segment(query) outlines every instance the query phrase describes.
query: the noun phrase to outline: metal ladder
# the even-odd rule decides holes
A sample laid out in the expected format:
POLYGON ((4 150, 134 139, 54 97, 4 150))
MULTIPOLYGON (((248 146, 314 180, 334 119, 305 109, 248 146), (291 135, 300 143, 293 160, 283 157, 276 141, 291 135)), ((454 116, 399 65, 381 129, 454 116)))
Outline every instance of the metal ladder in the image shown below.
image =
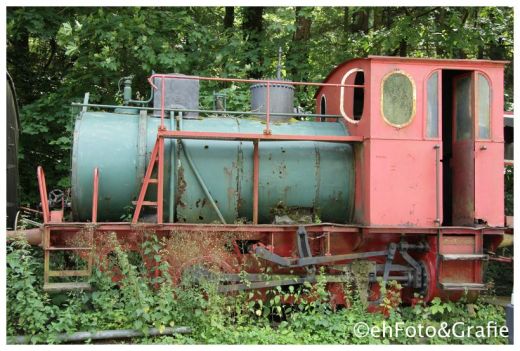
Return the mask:
POLYGON ((64 246, 60 247, 52 246, 50 238, 51 231, 49 228, 45 228, 43 234, 44 264, 44 282, 43 291, 54 292, 68 290, 90 290, 90 284, 87 282, 51 282, 49 281, 51 277, 59 277, 63 278, 70 277, 90 277, 92 272, 92 263, 93 259, 92 250, 94 228, 88 230, 88 246, 82 247, 72 247, 64 246), (88 251, 87 266, 85 269, 77 270, 51 270, 50 266, 51 256, 51 252, 61 252, 71 251, 75 252, 88 251))
POLYGON ((163 194, 162 189, 163 185, 164 165, 164 140, 162 137, 158 136, 149 161, 138 198, 137 202, 131 202, 136 205, 136 206, 132 220, 132 224, 137 224, 143 206, 151 206, 157 208, 157 224, 163 224, 163 207, 158 205, 163 203, 163 194), (150 184, 156 184, 158 188, 156 201, 145 201, 145 197, 150 184), (157 163, 157 178, 152 178, 152 174, 157 163))
MULTIPOLYGON (((440 287, 444 290, 467 290, 474 291, 487 290, 486 285, 482 282, 475 281, 473 282, 460 282, 454 283, 441 281, 442 266, 444 262, 453 261, 467 262, 470 261, 476 262, 480 261, 481 262, 489 259, 488 255, 481 253, 482 249, 482 234, 476 233, 474 235, 473 253, 445 253, 443 248, 444 240, 443 242, 444 237, 441 230, 439 230, 438 237, 438 249, 439 265, 438 270, 439 274, 437 279, 440 287)), ((475 272, 480 268, 474 267, 475 272)), ((475 278, 476 281, 481 279, 475 278)))
MULTIPOLYGON (((50 278, 57 277, 65 278, 70 277, 90 277, 92 272, 93 258, 93 239, 97 217, 98 192, 99 186, 99 172, 98 168, 94 168, 93 181, 93 191, 92 224, 87 229, 88 236, 87 241, 87 246, 80 247, 70 246, 53 246, 51 242, 51 236, 52 226, 55 222, 52 215, 55 211, 51 212, 49 209, 49 204, 47 196, 47 190, 43 168, 40 165, 37 170, 37 174, 43 214, 43 229, 42 244, 44 252, 44 283, 43 290, 51 292, 70 290, 88 290, 91 288, 89 282, 50 282, 50 278), (67 251, 78 252, 88 251, 87 262, 87 268, 78 270, 51 270, 51 252, 65 252, 67 251)), ((59 222, 61 222, 61 215, 59 222)))

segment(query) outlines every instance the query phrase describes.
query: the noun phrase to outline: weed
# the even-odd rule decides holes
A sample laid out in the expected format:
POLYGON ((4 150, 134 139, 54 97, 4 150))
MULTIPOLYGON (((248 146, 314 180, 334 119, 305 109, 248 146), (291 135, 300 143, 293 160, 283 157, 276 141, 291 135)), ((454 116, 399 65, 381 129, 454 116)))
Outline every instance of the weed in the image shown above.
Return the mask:
MULTIPOLYGON (((30 335, 30 343, 56 343, 56 334, 111 329, 138 329, 145 333, 153 327, 163 330, 167 327, 191 326, 193 333, 186 335, 147 337, 130 341, 142 343, 189 344, 375 344, 394 343, 398 344, 479 343, 505 344, 507 339, 499 337, 485 339, 472 336, 464 338, 408 338, 403 335, 383 338, 367 337, 361 338, 353 334, 353 326, 361 320, 369 325, 381 326, 383 322, 410 325, 439 325, 442 321, 451 324, 461 321, 473 326, 484 325, 490 320, 504 326, 504 309, 480 301, 470 304, 464 302, 444 302, 437 298, 427 305, 418 298, 413 306, 399 306, 401 286, 396 282, 389 282, 380 289, 380 306, 385 313, 369 313, 366 307, 366 296, 356 288, 365 286, 366 282, 355 276, 343 285, 348 297, 348 308, 333 309, 323 269, 316 271, 316 283, 297 284, 260 290, 247 290, 227 295, 219 294, 216 279, 205 279, 172 281, 170 273, 174 270, 170 263, 180 266, 174 258, 175 246, 181 245, 187 258, 200 254, 182 234, 173 239, 162 240, 151 234, 146 234, 138 252, 129 252, 118 241, 114 233, 105 237, 112 250, 109 264, 98 262, 91 278, 92 291, 71 292, 50 295, 42 291, 42 250, 32 248, 22 240, 12 241, 7 247, 7 335, 30 335)), ((202 250, 208 250, 225 242, 207 241, 202 250)), ((240 272, 241 283, 248 285, 247 274, 240 272)), ((275 280, 268 266, 263 273, 275 280)), ((223 249, 215 257, 228 255, 227 250, 223 249)))

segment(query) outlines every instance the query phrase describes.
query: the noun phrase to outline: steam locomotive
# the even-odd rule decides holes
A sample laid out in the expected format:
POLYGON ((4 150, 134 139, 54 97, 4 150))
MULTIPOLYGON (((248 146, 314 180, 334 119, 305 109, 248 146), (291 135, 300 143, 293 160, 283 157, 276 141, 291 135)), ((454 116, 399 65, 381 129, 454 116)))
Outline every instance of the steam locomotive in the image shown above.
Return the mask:
POLYGON ((404 302, 411 302, 419 293, 427 301, 437 296, 456 299, 465 293, 485 290, 482 268, 505 238, 504 188, 503 61, 434 59, 371 56, 341 63, 320 83, 292 82, 278 78, 255 80, 190 76, 175 74, 153 74, 149 79, 152 93, 149 100, 132 100, 132 77, 122 79, 124 103, 120 106, 90 104, 87 92, 76 119, 72 156, 71 221, 65 221, 62 193, 48 193, 42 168, 37 169, 44 222, 41 236, 45 260, 45 290, 88 289, 88 282, 63 282, 63 278, 91 275, 93 255, 108 256, 111 248, 99 249, 111 232, 131 250, 137 250, 148 232, 170 241, 174 249, 169 256, 173 277, 192 272, 198 277, 216 277, 221 293, 311 283, 324 278, 334 303, 346 304, 349 298, 342 285, 354 275, 369 304, 381 300, 380 286, 395 279, 404 287, 400 293, 404 302), (215 81, 250 85, 251 111, 228 111, 226 100, 234 97, 215 93, 213 109, 200 109, 200 84, 215 81), (83 252, 84 268, 52 271, 51 255, 58 251, 83 252), (304 85, 316 88, 314 114, 294 109, 295 90, 304 85), (70 238, 86 234, 88 241, 81 246, 71 244, 70 238), (200 248, 191 258, 184 257, 190 241, 200 248))

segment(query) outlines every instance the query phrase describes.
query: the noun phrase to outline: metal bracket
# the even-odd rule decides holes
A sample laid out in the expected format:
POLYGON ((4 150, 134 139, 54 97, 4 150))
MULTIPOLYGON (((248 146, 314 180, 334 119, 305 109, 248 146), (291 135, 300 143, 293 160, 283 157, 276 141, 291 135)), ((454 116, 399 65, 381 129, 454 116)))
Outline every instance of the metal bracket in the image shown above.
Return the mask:
POLYGON ((424 268, 407 252, 410 250, 422 252, 426 252, 429 248, 425 242, 420 242, 416 244, 412 244, 402 241, 399 244, 395 243, 390 243, 387 250, 339 255, 327 256, 317 256, 313 257, 310 252, 307 233, 303 227, 300 227, 297 232, 297 240, 298 250, 300 254, 300 258, 286 258, 278 255, 263 246, 259 245, 255 247, 254 252, 258 257, 283 267, 288 267, 292 268, 301 267, 306 267, 314 265, 332 263, 340 261, 360 259, 366 259, 376 257, 386 256, 386 261, 384 265, 379 265, 379 271, 383 271, 382 279, 385 284, 391 277, 389 272, 398 271, 409 278, 400 280, 407 282, 412 288, 420 288, 424 286, 423 272, 424 268), (392 264, 398 252, 409 266, 399 265, 392 264))
POLYGON ((393 243, 389 243, 388 251, 383 273, 383 282, 386 284, 387 281, 389 276, 392 265, 393 260, 395 256, 395 254, 397 250, 397 244, 393 243))
POLYGON ((258 257, 279 265, 283 267, 302 267, 319 264, 323 264, 346 260, 362 259, 374 257, 385 256, 388 250, 380 251, 347 254, 342 255, 324 256, 309 257, 290 259, 280 256, 272 252, 261 246, 257 246, 254 251, 254 252, 258 257))
POLYGON ((86 113, 88 109, 87 104, 88 106, 89 100, 89 96, 90 96, 89 92, 86 92, 84 97, 82 110, 81 113, 86 113))
POLYGON ((308 235, 306 231, 304 226, 299 226, 297 231, 296 234, 296 238, 298 249, 299 257, 312 257, 312 254, 310 248, 308 239, 308 235))
POLYGON ((260 246, 257 246, 254 252, 258 257, 268 261, 271 262, 278 264, 279 266, 286 267, 292 267, 294 266, 290 260, 286 258, 280 256, 268 250, 264 247, 260 246))

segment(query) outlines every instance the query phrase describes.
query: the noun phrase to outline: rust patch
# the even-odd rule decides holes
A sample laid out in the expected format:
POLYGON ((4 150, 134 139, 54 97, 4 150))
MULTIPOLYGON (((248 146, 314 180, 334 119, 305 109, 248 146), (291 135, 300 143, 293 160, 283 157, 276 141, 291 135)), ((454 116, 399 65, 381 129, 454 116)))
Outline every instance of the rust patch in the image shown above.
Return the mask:
POLYGON ((274 171, 273 173, 278 173, 279 178, 283 179, 287 174, 287 168, 286 164, 282 162, 283 163, 280 163, 277 170, 279 172, 274 171))
POLYGON ((178 199, 180 200, 186 189, 187 185, 184 175, 184 169, 181 165, 178 170, 178 190, 177 195, 178 193, 178 199))
POLYGON ((178 169, 178 188, 176 194, 176 205, 181 207, 185 209, 186 205, 182 200, 183 194, 185 193, 187 186, 184 175, 184 169, 181 165, 178 169))
POLYGON ((291 189, 291 186, 285 186, 283 192, 283 196, 284 202, 287 202, 288 195, 291 189))
POLYGON ((236 240, 241 238, 240 234, 223 233, 181 232, 175 232, 167 239, 163 241, 163 247, 160 253, 163 259, 169 263, 169 269, 173 279, 174 283, 180 283, 184 274, 189 272, 190 268, 201 267, 208 269, 217 274, 220 272, 235 273, 240 270, 238 261, 234 252, 234 247, 236 240))
POLYGON ((287 206, 283 201, 279 201, 274 207, 270 209, 270 213, 274 221, 280 221, 276 224, 310 223, 314 223, 315 216, 314 209, 305 207, 293 206, 287 206))
POLYGON ((226 175, 226 176, 231 177, 232 177, 232 170, 230 170, 226 167, 223 168, 223 169, 226 175))

